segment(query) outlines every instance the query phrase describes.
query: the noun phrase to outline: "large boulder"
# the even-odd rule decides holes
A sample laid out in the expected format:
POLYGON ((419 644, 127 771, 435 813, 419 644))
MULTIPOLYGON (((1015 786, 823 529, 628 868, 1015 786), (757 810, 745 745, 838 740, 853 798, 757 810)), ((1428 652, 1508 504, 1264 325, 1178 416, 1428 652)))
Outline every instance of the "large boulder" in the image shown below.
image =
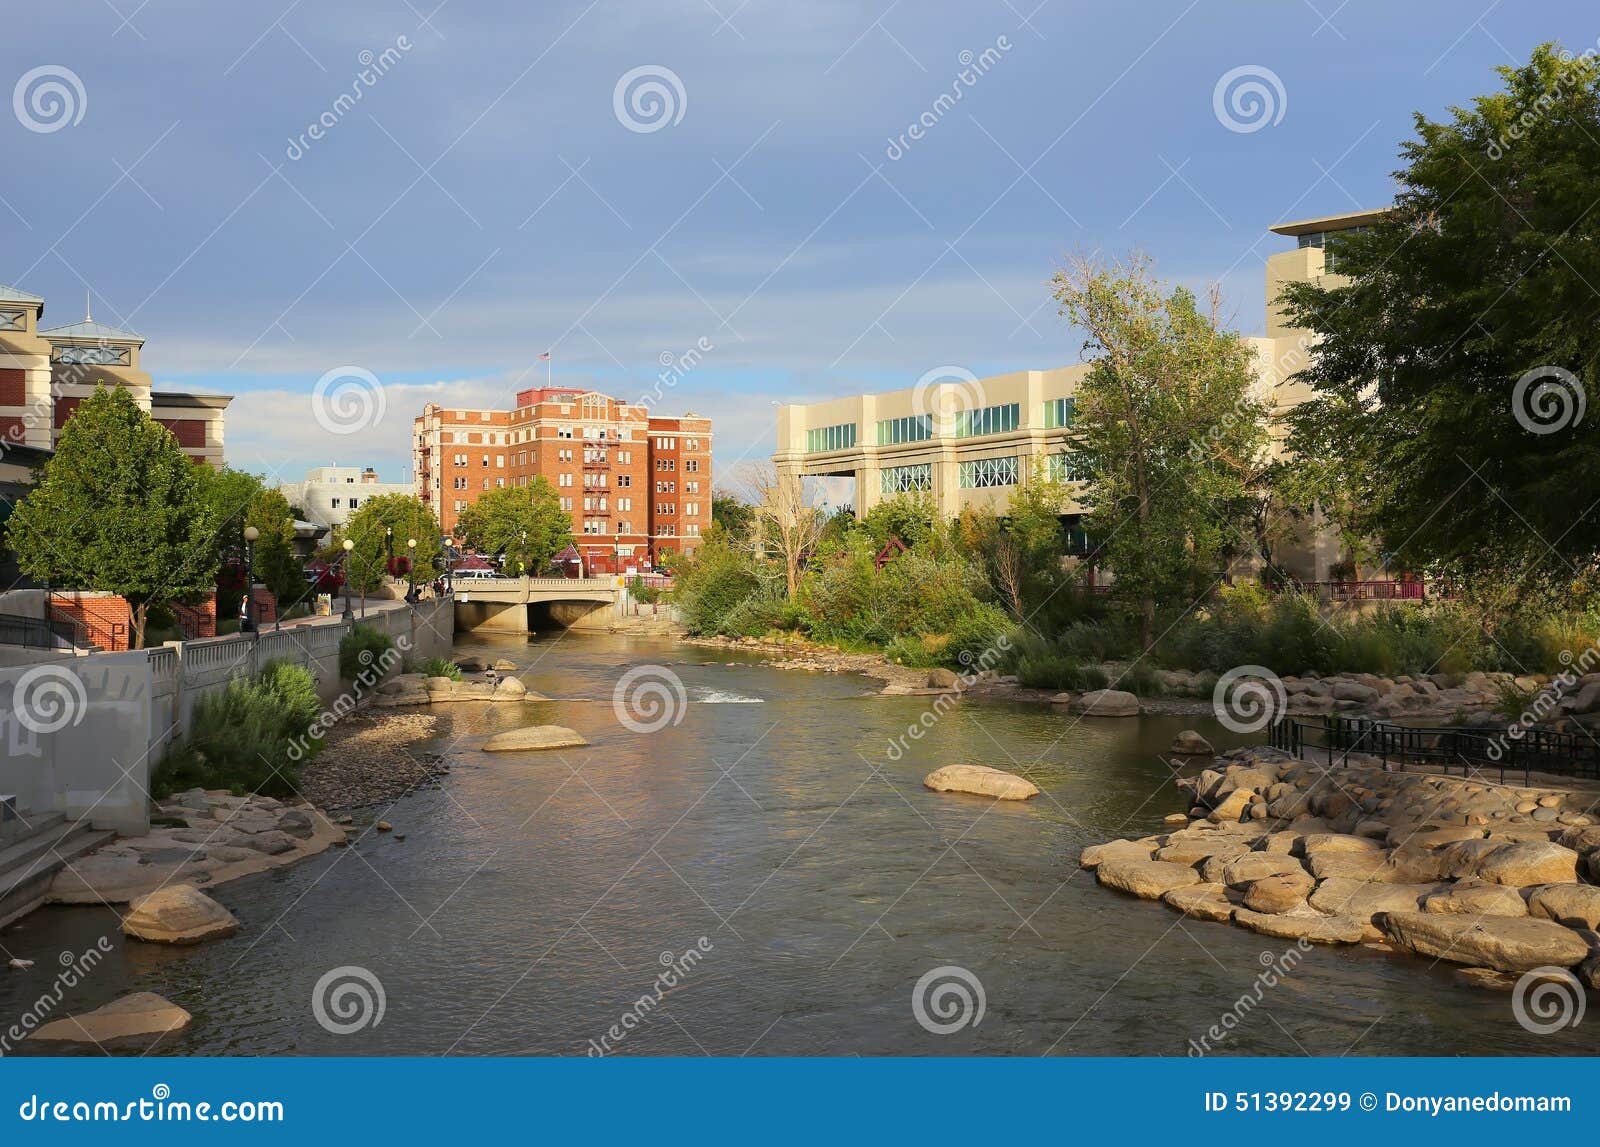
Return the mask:
POLYGON ((957 764, 945 766, 927 775, 923 782, 925 787, 936 792, 953 792, 992 797, 1001 800, 1025 800, 1038 795, 1040 791, 1034 784, 1022 777, 986 766, 957 764))
POLYGON ((149 942, 173 944, 192 944, 233 934, 239 927, 239 921, 222 905, 189 884, 178 884, 165 887, 130 902, 129 911, 122 921, 122 932, 132 937, 149 942))
POLYGON ((590 743, 572 729, 554 725, 538 725, 496 734, 484 744, 483 749, 488 752, 526 751, 546 750, 585 746, 590 743))
POLYGON ((1588 944, 1577 933, 1553 922, 1525 917, 1487 917, 1417 912, 1389 912, 1379 917, 1377 923, 1392 944, 1416 953, 1476 967, 1487 967, 1507 972, 1523 972, 1544 966, 1571 967, 1583 962, 1589 952, 1588 944))
POLYGON ((1353 917, 1273 914, 1257 912, 1246 908, 1239 908, 1234 914, 1234 921, 1244 927, 1260 934, 1278 938, 1330 944, 1358 944, 1364 937, 1366 929, 1364 921, 1353 917))
POLYGON ((1238 822, 1250 808, 1255 794, 1252 790, 1244 788, 1236 788, 1225 797, 1208 815, 1207 819, 1214 823, 1238 822))
POLYGON ((1169 751, 1176 755, 1214 755, 1214 749, 1207 739, 1197 731, 1186 729, 1177 734, 1170 746, 1169 751))
POLYGON ((1258 879, 1245 886, 1243 897, 1243 907, 1256 912, 1278 914, 1288 912, 1303 905, 1316 883, 1309 873, 1301 871, 1276 874, 1258 879))
POLYGON ((1356 917, 1371 921, 1377 914, 1393 911, 1415 911, 1422 897, 1440 890, 1442 885, 1361 881, 1343 877, 1334 877, 1321 882, 1309 899, 1313 908, 1330 914, 1356 917))
POLYGON ((1201 871, 1206 879, 1231 886, 1240 887, 1270 876, 1305 872, 1304 868, 1298 859, 1283 853, 1252 852, 1230 859, 1219 857, 1208 860, 1201 871))
POLYGON ((1069 702, 1069 710, 1087 715, 1107 717, 1124 717, 1137 716, 1140 712, 1138 699, 1134 694, 1120 690, 1102 689, 1087 692, 1079 695, 1069 702))
POLYGON ((1227 922, 1232 918, 1236 905, 1228 896, 1226 886, 1219 883, 1202 883, 1172 889, 1164 893, 1161 900, 1184 915, 1192 918, 1216 922, 1227 922))
POLYGON ((1378 842, 1369 838, 1349 834, 1335 833, 1315 833, 1304 836, 1301 849, 1307 857, 1322 853, 1363 853, 1377 851, 1381 846, 1378 842))
POLYGON ((193 1020, 191 1014, 154 993, 143 992, 129 995, 93 1011, 46 1024, 33 1032, 29 1038, 37 1040, 102 1044, 110 1041, 134 1037, 164 1035, 181 1030, 193 1020))
POLYGON ((1600 932, 1600 887, 1576 884, 1554 884, 1535 888, 1527 899, 1527 911, 1533 917, 1551 920, 1570 928, 1581 928, 1600 932))
POLYGON ((1166 861, 1127 859, 1102 860, 1097 869, 1097 878, 1101 884, 1146 899, 1158 899, 1171 890, 1199 883, 1201 876, 1191 867, 1166 861))
POLYGON ((493 692, 493 701, 520 701, 526 698, 528 691, 524 683, 514 676, 508 676, 500 679, 496 682, 493 692))
POLYGON ((1578 855, 1575 851, 1553 843, 1525 842, 1500 845, 1476 861, 1471 874, 1490 882, 1517 887, 1545 884, 1568 883, 1577 881, 1578 855))
POLYGON ((1119 839, 1100 844, 1088 846, 1083 849, 1080 855, 1080 868, 1091 869, 1108 860, 1121 859, 1150 860, 1155 847, 1150 842, 1119 839))
POLYGON ((1174 833, 1168 840, 1167 844, 1157 850, 1155 859, 1193 865, 1218 857, 1230 859, 1251 851, 1249 843, 1236 837, 1226 836, 1220 833, 1212 833, 1202 836, 1186 833, 1174 833))
POLYGON ((1428 913, 1453 915, 1519 917, 1528 915, 1528 908, 1521 894, 1513 887, 1488 883, 1446 885, 1423 900, 1422 909, 1428 913))
POLYGON ((1375 688, 1352 681, 1344 680, 1338 680, 1333 683, 1331 688, 1332 696, 1335 700, 1356 702, 1364 704, 1378 700, 1379 694, 1375 688))

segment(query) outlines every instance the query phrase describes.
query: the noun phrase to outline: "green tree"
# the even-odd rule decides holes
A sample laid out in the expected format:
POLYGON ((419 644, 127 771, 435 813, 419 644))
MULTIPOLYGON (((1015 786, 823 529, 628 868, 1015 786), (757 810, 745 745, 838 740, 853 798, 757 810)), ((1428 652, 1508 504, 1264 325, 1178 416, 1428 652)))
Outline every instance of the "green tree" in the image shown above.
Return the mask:
POLYGON ((756 514, 754 507, 746 503, 734 494, 724 491, 714 491, 712 499, 712 517, 714 525, 719 525, 734 537, 743 538, 748 536, 755 522, 756 514))
MULTIPOLYGON (((273 593, 282 609, 296 601, 305 591, 301 564, 294 550, 293 514, 286 500, 277 489, 268 487, 263 477, 224 466, 220 471, 204 468, 196 472, 213 530, 213 544, 219 562, 244 565, 246 556, 245 527, 255 527, 259 535, 254 544, 254 573, 273 593)), ((236 609, 237 603, 229 603, 229 609, 236 609)))
POLYGON ((1081 497, 1089 509, 1085 525, 1115 577, 1114 596, 1134 611, 1145 650, 1155 642, 1158 604, 1186 608, 1223 567, 1227 551, 1248 529, 1245 493, 1249 474, 1266 447, 1265 407, 1257 394, 1250 350, 1237 334, 1219 328, 1214 297, 1211 315, 1202 314, 1192 293, 1157 282, 1146 257, 1109 266, 1091 257, 1075 257, 1053 280, 1060 312, 1084 331, 1092 365, 1076 395, 1075 462, 1087 484, 1081 497))
POLYGON ((201 493, 201 475, 167 430, 152 420, 124 389, 98 386, 64 424, 54 455, 35 475, 36 485, 16 507, 7 524, 7 538, 21 569, 32 577, 66 587, 107 591, 126 597, 133 609, 132 646, 142 648, 149 605, 214 588, 218 559, 210 510, 201 493))
POLYGON ((925 545, 934 539, 937 513, 931 493, 919 491, 907 491, 878 502, 865 513, 861 524, 877 546, 881 548, 892 538, 897 538, 908 547, 925 545))
POLYGON ((406 579, 413 585, 432 578, 436 560, 442 556, 441 528, 432 510, 411 494, 388 494, 365 499, 347 523, 332 552, 336 561, 343 552, 342 543, 347 539, 355 545, 343 563, 347 586, 354 592, 364 596, 382 584, 387 572, 387 559, 391 550, 396 557, 411 555, 414 564, 406 579), (408 550, 407 541, 414 538, 417 543, 414 550, 408 550))
POLYGON ((561 507, 560 496, 544 477, 540 476, 525 486, 504 487, 487 492, 460 513, 456 532, 469 545, 481 553, 505 555, 505 571, 510 577, 543 570, 555 555, 571 541, 571 514, 561 507))
POLYGON ((1575 58, 1547 43, 1524 66, 1498 68, 1504 87, 1453 109, 1446 123, 1415 116, 1415 137, 1403 143, 1394 209, 1364 233, 1329 238, 1338 277, 1292 285, 1283 292, 1290 319, 1316 335, 1311 366, 1300 375, 1316 393, 1293 413, 1292 447, 1316 475, 1323 506, 1339 518, 1347 536, 1372 535, 1400 566, 1516 575, 1588 564, 1600 547, 1600 515, 1583 512, 1600 498, 1600 419, 1581 415, 1595 392, 1600 361, 1600 213, 1600 71, 1593 56, 1575 58))

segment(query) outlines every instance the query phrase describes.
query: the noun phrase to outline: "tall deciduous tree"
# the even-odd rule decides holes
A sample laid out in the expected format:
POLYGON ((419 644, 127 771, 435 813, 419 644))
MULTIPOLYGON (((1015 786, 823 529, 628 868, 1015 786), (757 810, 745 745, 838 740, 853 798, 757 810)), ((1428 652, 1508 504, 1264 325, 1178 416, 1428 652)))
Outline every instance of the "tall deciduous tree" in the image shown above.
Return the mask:
MULTIPOLYGON (((383 583, 391 549, 395 557, 411 556, 413 564, 407 578, 412 585, 432 578, 436 560, 442 555, 441 527, 432 510, 413 495, 395 493, 367 498, 346 524, 338 543, 349 540, 355 545, 343 562, 346 581, 353 591, 365 595, 383 583), (408 549, 407 542, 414 538, 417 543, 414 551, 408 549)), ((335 558, 344 550, 334 550, 335 558)))
POLYGON ((301 562, 294 552, 293 514, 285 497, 276 489, 268 487, 263 477, 228 467, 218 470, 202 469, 196 472, 213 528, 213 542, 219 562, 244 566, 246 556, 245 527, 254 526, 259 535, 253 546, 254 575, 271 590, 284 610, 306 594, 301 562))
POLYGON ((754 506, 758 532, 757 544, 763 552, 773 554, 782 562, 787 597, 793 600, 798 592, 802 567, 815 549, 824 525, 824 515, 806 489, 800 475, 780 473, 767 464, 750 464, 745 469, 744 481, 754 506))
POLYGON ((1291 319, 1319 336, 1311 366, 1301 375, 1317 393, 1294 413, 1291 444, 1320 482, 1319 494, 1349 535, 1373 535, 1399 565, 1516 574, 1553 567, 1566 576, 1600 551, 1600 516, 1588 511, 1600 497, 1600 420, 1584 408, 1597 397, 1600 338, 1600 70, 1592 56, 1574 58, 1547 43, 1523 66, 1497 68, 1505 86, 1454 110, 1446 123, 1415 116, 1416 137, 1401 144, 1400 190, 1389 215, 1364 234, 1330 237, 1328 248, 1341 278, 1290 285, 1284 295, 1291 319))
POLYGON ((7 539, 25 573, 58 586, 113 592, 129 600, 133 613, 132 645, 142 648, 149 604, 213 588, 218 564, 210 512, 201 492, 202 477, 168 430, 153 421, 124 389, 98 386, 64 424, 54 455, 36 475, 36 485, 17 506, 7 524, 7 539))
POLYGON ((1159 283, 1143 255, 1115 265, 1084 255, 1072 259, 1053 279, 1060 312, 1083 331, 1092 366, 1077 392, 1074 436, 1077 469, 1087 483, 1082 498, 1089 508, 1086 528, 1115 577, 1114 594, 1134 609, 1145 649, 1155 641, 1158 606, 1187 608, 1222 569, 1228 548, 1247 532, 1245 493, 1247 476, 1266 447, 1265 409, 1255 390, 1256 376, 1247 344, 1217 323, 1215 306, 1203 314, 1191 292, 1159 283))
POLYGON ((510 577, 543 570, 555 555, 571 542, 571 514, 561 507, 560 495, 542 475, 524 486, 508 487, 488 491, 460 513, 456 532, 466 543, 481 553, 505 554, 505 571, 510 577))

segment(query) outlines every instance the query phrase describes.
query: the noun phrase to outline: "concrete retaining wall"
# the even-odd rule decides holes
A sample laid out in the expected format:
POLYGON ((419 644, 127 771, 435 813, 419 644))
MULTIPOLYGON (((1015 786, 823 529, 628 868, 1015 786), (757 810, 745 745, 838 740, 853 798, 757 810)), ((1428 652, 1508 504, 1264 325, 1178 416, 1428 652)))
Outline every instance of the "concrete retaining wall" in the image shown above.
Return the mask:
MULTIPOLYGON (((16 795, 19 809, 62 813, 129 834, 148 831, 148 776, 169 745, 187 732, 197 700, 237 679, 250 679, 271 661, 286 660, 306 666, 316 679, 319 696, 328 704, 348 687, 338 675, 338 643, 354 626, 338 616, 301 622, 278 631, 169 643, 160 648, 57 659, 41 664, 0 667, 0 795, 16 795)), ((394 664, 450 654, 454 633, 452 603, 447 599, 409 605, 397 601, 368 606, 363 624, 389 634, 399 654, 394 664)))

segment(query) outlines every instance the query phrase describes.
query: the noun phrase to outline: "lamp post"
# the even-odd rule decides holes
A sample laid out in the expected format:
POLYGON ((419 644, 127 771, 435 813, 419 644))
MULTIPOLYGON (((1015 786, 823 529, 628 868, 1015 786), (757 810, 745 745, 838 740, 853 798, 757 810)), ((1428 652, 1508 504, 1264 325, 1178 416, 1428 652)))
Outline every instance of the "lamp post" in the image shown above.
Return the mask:
POLYGON ((253 557, 254 543, 259 537, 259 530, 253 526, 246 526, 243 531, 246 547, 246 579, 245 593, 241 608, 239 629, 241 633, 255 631, 253 591, 254 580, 253 573, 253 557))
POLYGON ((530 577, 527 561, 527 529, 521 530, 521 550, 519 564, 520 572, 523 577, 530 577))
POLYGON ((349 622, 354 620, 350 599, 350 591, 351 559, 355 543, 352 539, 346 538, 342 544, 345 554, 344 562, 345 582, 344 608, 342 615, 343 620, 349 622))
POLYGON ((407 538, 407 569, 406 573, 408 584, 407 599, 414 602, 418 596, 415 568, 415 548, 418 541, 414 538, 407 538))

